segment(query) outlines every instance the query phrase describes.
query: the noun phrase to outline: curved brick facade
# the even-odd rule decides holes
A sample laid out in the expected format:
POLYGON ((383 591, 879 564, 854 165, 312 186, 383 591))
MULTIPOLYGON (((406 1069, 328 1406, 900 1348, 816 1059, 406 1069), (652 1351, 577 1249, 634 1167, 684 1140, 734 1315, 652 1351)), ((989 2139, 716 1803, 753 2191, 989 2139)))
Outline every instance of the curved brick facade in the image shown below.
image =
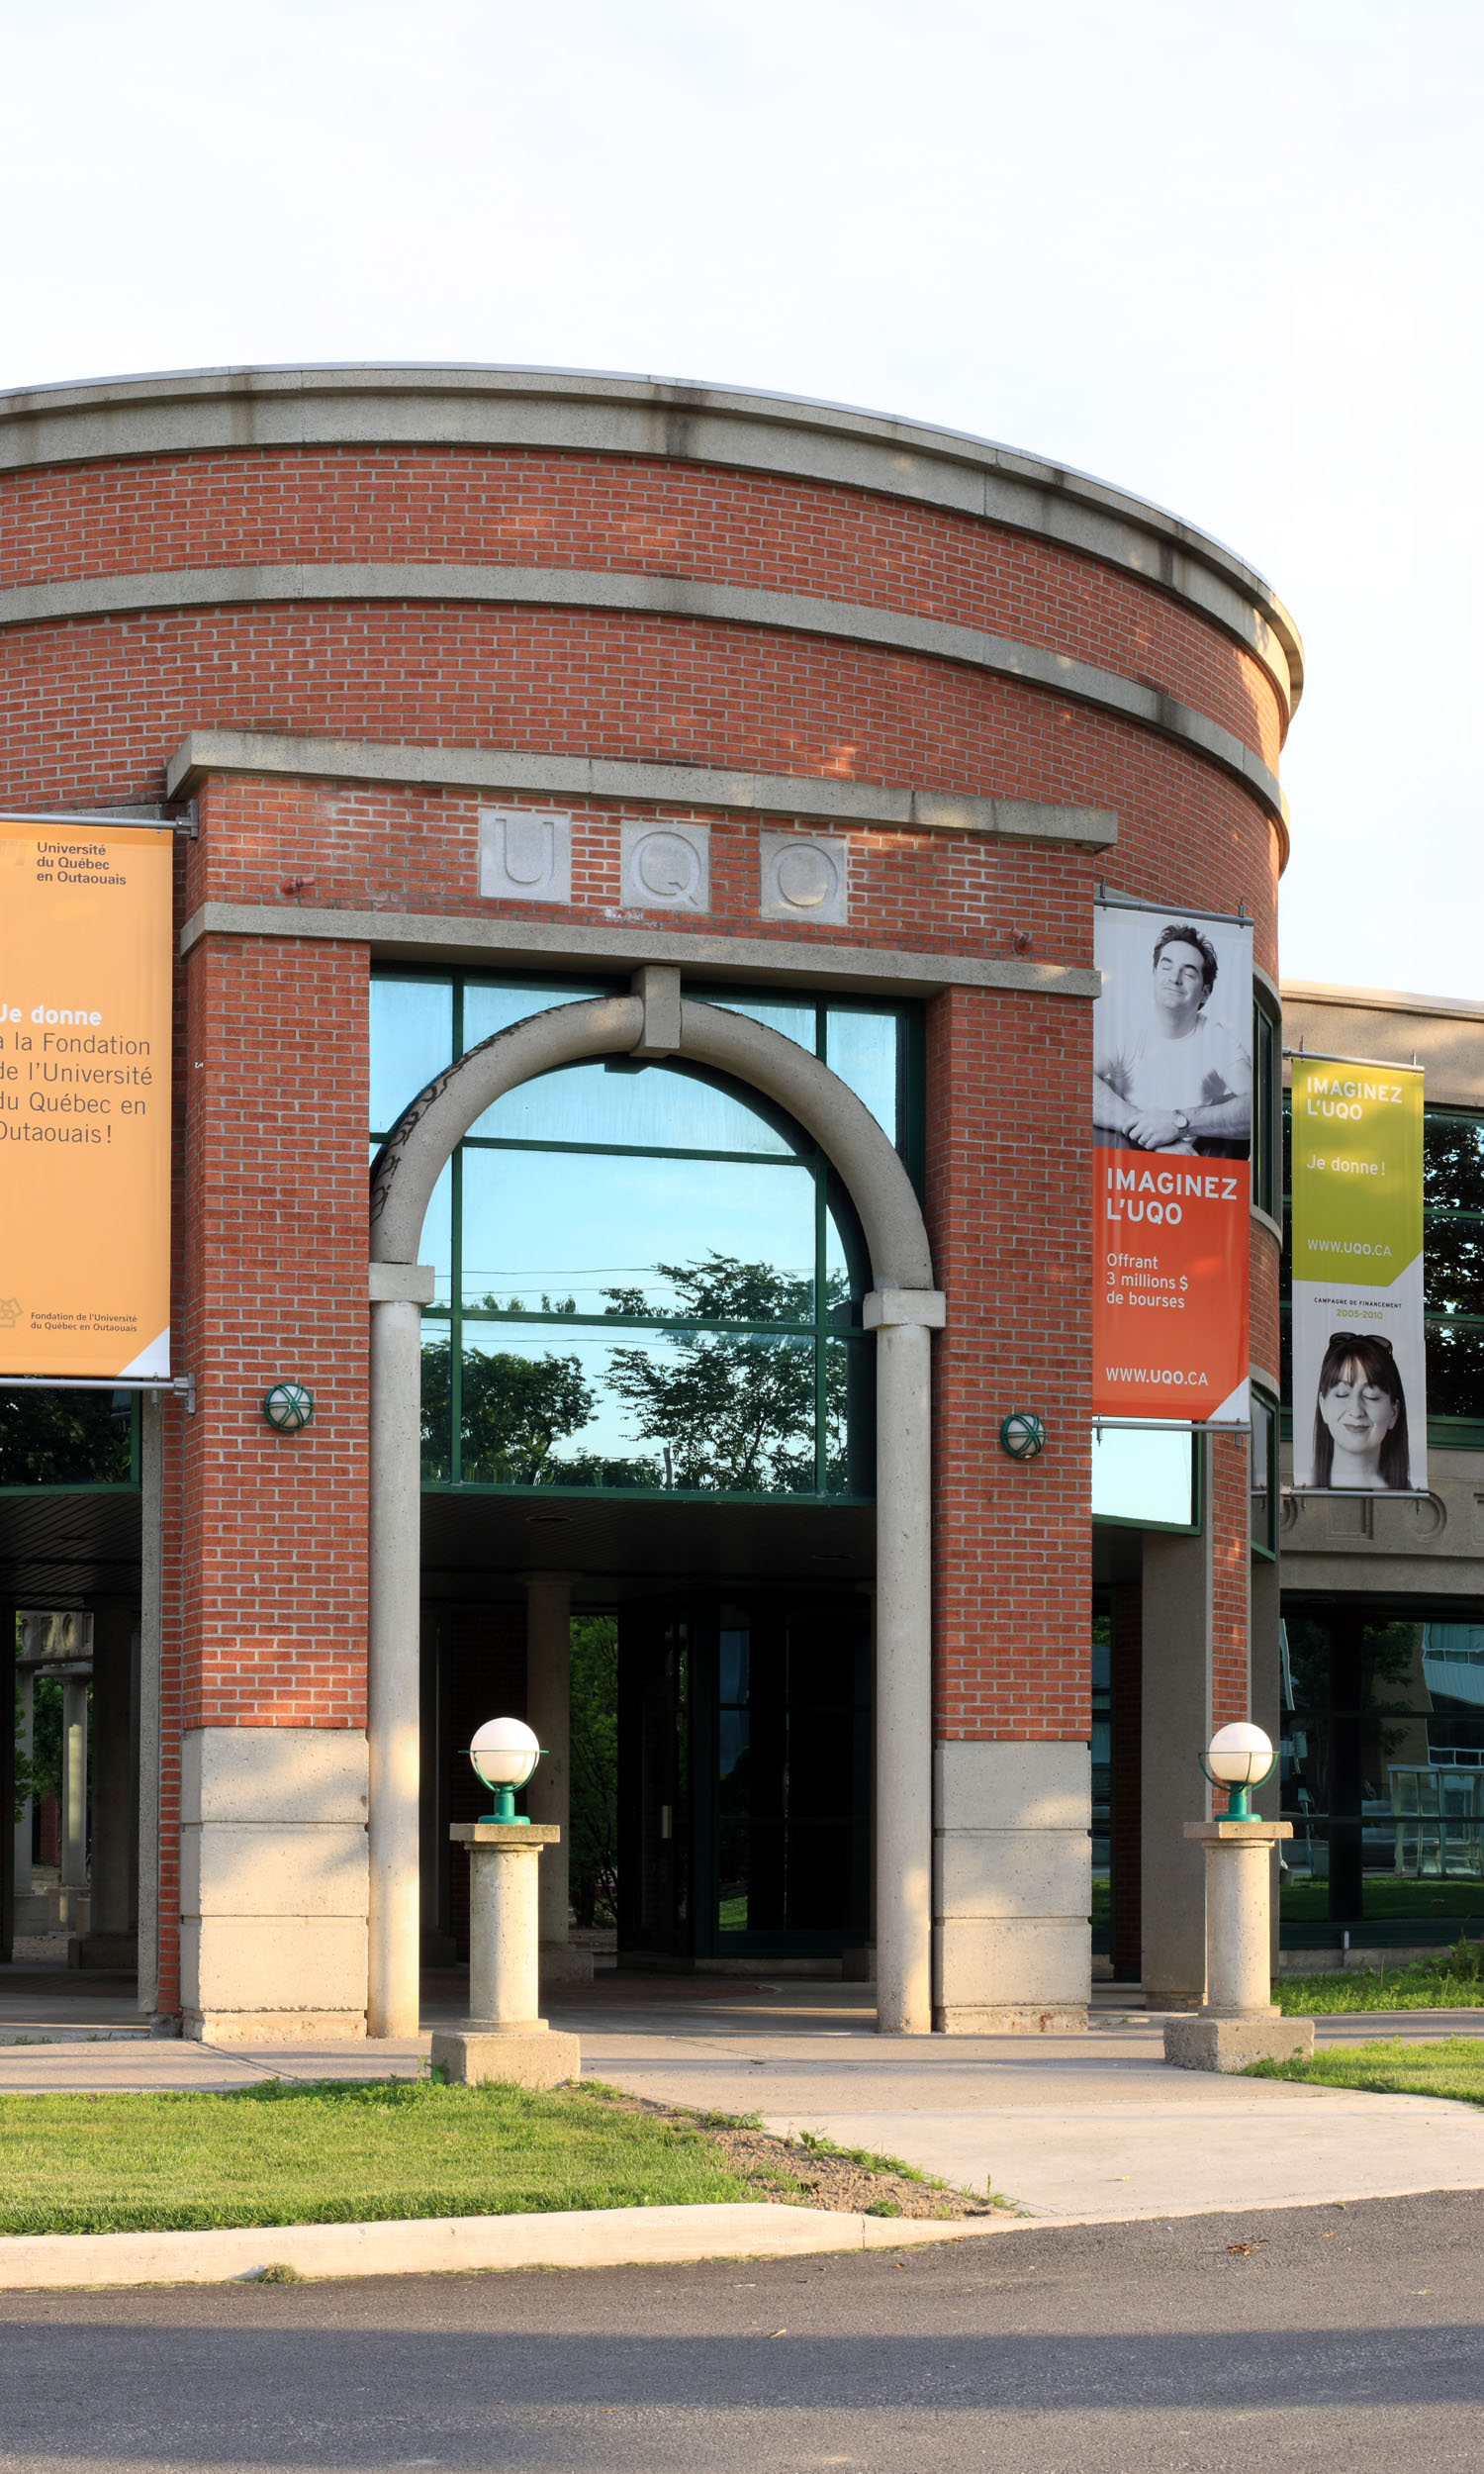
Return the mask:
MULTIPOLYGON (((179 780, 196 795, 200 838, 180 841, 179 1361, 199 1377, 197 1415, 168 1423, 160 2005, 179 2002, 176 1858, 181 1730, 358 1730, 365 1722, 365 985, 377 951, 489 960, 491 930, 609 973, 745 938, 737 968, 767 982, 770 945, 796 977, 802 949, 928 1001, 928 1219, 950 1326, 937 1347, 937 1731, 944 1744, 1081 1745, 1088 1738, 1089 966, 1094 889, 1253 915, 1257 963, 1275 980, 1277 880, 1287 838, 1271 777, 1301 678, 1298 642, 1280 606, 1229 552, 1111 490, 949 434, 769 400, 526 374, 325 372, 208 376, 0 398, 0 801, 12 809, 148 805, 179 780), (575 816, 571 905, 481 901, 475 867, 480 807, 557 807, 575 816), (619 824, 660 814, 711 828, 711 905, 699 916, 621 907, 619 824), (759 915, 758 830, 830 833, 847 847, 852 916, 844 928, 759 915), (1117 838, 881 826, 849 811, 879 790, 1113 812, 1117 838), (664 767, 826 785, 839 820, 695 796, 664 797, 664 767), (623 797, 500 788, 500 770, 542 758, 660 768, 623 797), (602 606, 440 591, 436 573, 471 568, 605 580, 602 606), (983 659, 852 635, 851 610, 980 631, 983 659), (315 1385, 322 1413, 291 1447, 255 1415, 265 1377, 291 1365, 315 1385), (998 1420, 1022 1402, 1044 1411, 1053 1447, 1023 1468, 997 1451, 998 1420), (772 596, 750 618, 653 606, 656 585, 772 596), (190 734, 209 734, 200 763, 170 769, 190 734), (826 633, 785 604, 830 604, 826 633), (644 607, 623 608, 624 579, 651 580, 644 607), (376 779, 377 750, 397 751, 403 778, 376 779)), ((1249 1614, 1245 1447, 1215 1447, 1211 1634, 1216 1715, 1247 1713, 1249 1614)), ((1253 1223, 1253 1362, 1276 1366, 1276 1242, 1253 1223)), ((268 1988, 236 2006, 294 2008, 268 1988)))

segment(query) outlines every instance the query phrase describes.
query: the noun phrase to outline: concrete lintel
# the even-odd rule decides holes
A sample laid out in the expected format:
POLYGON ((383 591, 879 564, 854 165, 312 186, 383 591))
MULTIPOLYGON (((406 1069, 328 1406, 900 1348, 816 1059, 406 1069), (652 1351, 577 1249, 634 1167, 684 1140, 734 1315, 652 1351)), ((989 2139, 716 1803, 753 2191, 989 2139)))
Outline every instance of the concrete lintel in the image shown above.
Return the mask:
POLYGON ((682 991, 680 970, 674 966, 646 964, 633 974, 632 993, 641 999, 644 1009, 643 1036, 631 1053, 640 1060, 672 1056, 682 1043, 682 991))
POLYGON ((606 965, 631 971, 647 962, 676 965, 692 976, 752 981, 801 979, 816 987, 848 991, 866 984, 881 994, 927 997, 957 986, 1094 1000, 1102 989, 1097 969, 981 956, 877 948, 793 936, 770 938, 652 928, 591 927, 566 922, 526 921, 460 914, 303 907, 287 902, 269 904, 206 903, 184 923, 179 937, 182 960, 209 933, 365 943, 376 959, 403 959, 412 950, 420 960, 527 969, 532 961, 577 966, 606 965))
POLYGON ((190 798, 214 772, 282 775, 490 793, 706 809, 745 815, 779 815, 879 829, 971 832, 1106 850, 1118 839, 1115 810, 941 791, 682 764, 634 762, 523 751, 340 740, 243 729, 203 729, 189 733, 166 764, 167 797, 171 802, 190 798))
POLYGON ((434 1302, 436 1274, 434 1265, 408 1265, 372 1262, 369 1267, 369 1303, 410 1302, 425 1305, 434 1302))

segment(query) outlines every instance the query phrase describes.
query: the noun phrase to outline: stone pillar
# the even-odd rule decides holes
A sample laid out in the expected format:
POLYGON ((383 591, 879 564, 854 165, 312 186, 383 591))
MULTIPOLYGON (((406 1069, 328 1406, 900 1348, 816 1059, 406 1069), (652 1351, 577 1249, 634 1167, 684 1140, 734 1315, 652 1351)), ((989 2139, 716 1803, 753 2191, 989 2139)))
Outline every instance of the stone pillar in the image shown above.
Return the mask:
MULTIPOLYGON (((0 1827, 0 1963, 10 1963, 13 1951, 16 1886, 16 1835, 0 1827)), ((13 1701, 16 1666, 16 1614, 11 1606, 0 1602, 0 1709, 8 1711, 13 1701)), ((6 1723, 0 1726, 0 1820, 12 1810, 15 1784, 13 1729, 6 1723)), ((25 1877, 28 1891, 30 1887, 29 1869, 25 1877)), ((30 1849, 28 1834, 27 1862, 29 1868, 30 1849)))
POLYGON ((73 1933, 87 1931, 87 1866, 88 1672, 72 1666, 63 1671, 62 1757, 63 1768, 61 1806, 62 1828, 60 1874, 60 1922, 73 1933))
POLYGON ((371 1315, 370 1548, 368 1697, 369 1793, 368 1830, 369 1876, 368 2032, 374 2038, 406 2038, 417 2034, 420 1961, 419 1821, 420 1296, 432 1296, 432 1273, 414 1266, 374 1266, 373 1283, 403 1289, 402 1295, 372 1294, 371 1315))
MULTIPOLYGON (((1255 1556, 1252 1561, 1250 1594, 1251 1654, 1250 1716, 1277 1748, 1287 1724, 1281 1701, 1281 1665, 1279 1640, 1280 1602, 1279 1568, 1277 1561, 1255 1556)), ((1270 1859, 1273 1870, 1270 1899, 1270 1972, 1275 1977, 1279 1968, 1279 1895, 1281 1879, 1281 1848, 1274 1842, 1270 1859)), ((1254 1808, 1264 1820, 1276 1821, 1280 1816, 1281 1796, 1280 1762, 1275 1761, 1272 1774, 1252 1796, 1254 1808)))
POLYGON ((141 1540, 140 1600, 136 1735, 138 1756, 136 1886, 137 1917, 137 2001, 143 2019, 174 2027, 173 2016, 159 2014, 159 1902, 161 1705, 164 1588, 163 1546, 164 1398, 159 1392, 145 1394, 141 1408, 140 1447, 140 1518, 141 1540))
POLYGON ((560 1837, 549 1842, 539 1867, 539 1936, 542 1979, 591 1981, 595 1966, 591 1951, 573 1948, 569 1940, 570 1890, 569 1851, 571 1784, 570 1744, 571 1633, 571 1576, 563 1573, 526 1573, 526 1717, 544 1752, 526 1791, 530 1821, 558 1829, 560 1837))
POLYGON ((91 1887, 87 1933, 72 1939, 69 1961, 80 1966, 135 1969, 138 1957, 138 1622, 135 1608, 125 1599, 98 1600, 93 1609, 92 1798, 91 1887))
MULTIPOLYGON (((1212 1492, 1209 1481, 1202 1486, 1203 1524, 1199 1536, 1146 1533, 1143 1544, 1143 1677, 1141 1861, 1143 1984, 1150 2009, 1195 2010, 1205 1992, 1205 1891, 1202 1850, 1182 1836, 1183 1824, 1210 1820, 1210 1790, 1199 1765, 1212 1734, 1212 1669, 1214 1599, 1212 1492)), ((1210 1440, 1198 1436, 1195 1449, 1204 1452, 1210 1480, 1210 1440)))
MULTIPOLYGON (((14 1875, 13 1898, 18 1902, 30 1899, 32 1893, 34 1805, 29 1794, 22 1804, 14 1835, 14 1875)), ((17 1706, 16 1755, 29 1760, 34 1750, 34 1703, 35 1667, 29 1665, 16 1666, 16 1702, 17 1706)), ((5 1662, 0 1662, 0 1689, 3 1689, 5 1662)), ((0 1622, 5 1620, 10 1610, 0 1610, 0 1622)))
POLYGON ((459 2029, 433 2032, 430 2062, 453 2080, 471 2084, 497 2080, 534 2088, 553 2087, 579 2074, 580 2040, 569 2034, 553 2034, 539 2014, 538 1868, 543 1853, 558 1844, 555 1829, 537 1824, 452 1824, 450 1838, 468 1847, 470 1865, 470 2017, 459 2029))
POLYGON ((946 1321, 943 1293, 887 1288, 867 1295, 863 1320, 877 1338, 877 1657, 876 1899, 878 2027, 883 2033, 926 2034, 933 2019, 932 1919, 933 1780, 931 1604, 931 1331, 946 1321))

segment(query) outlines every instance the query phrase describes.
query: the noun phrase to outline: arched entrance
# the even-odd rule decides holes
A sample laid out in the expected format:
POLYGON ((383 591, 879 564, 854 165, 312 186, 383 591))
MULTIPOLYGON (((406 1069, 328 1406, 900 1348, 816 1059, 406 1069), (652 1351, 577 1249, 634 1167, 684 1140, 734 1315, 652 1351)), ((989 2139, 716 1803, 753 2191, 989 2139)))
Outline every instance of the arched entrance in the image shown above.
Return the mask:
POLYGON ((821 1145, 845 1184, 861 1221, 874 1277, 864 1321, 877 1335, 876 1889, 879 2026, 915 2034, 931 2028, 932 1744, 930 1575, 930 1331, 945 1322, 921 1212, 901 1160, 868 1109, 825 1065, 765 1024, 681 996, 679 971, 651 966, 637 973, 632 995, 582 1001, 530 1016, 483 1042, 427 1085, 399 1120, 374 1167, 370 1215, 369 2033, 376 2038, 417 2033, 418 1983, 418 1689, 420 1304, 432 1301, 432 1273, 417 1264, 425 1211, 446 1160, 483 1112, 513 1087, 575 1061, 604 1055, 687 1059, 753 1087, 788 1112, 821 1145))

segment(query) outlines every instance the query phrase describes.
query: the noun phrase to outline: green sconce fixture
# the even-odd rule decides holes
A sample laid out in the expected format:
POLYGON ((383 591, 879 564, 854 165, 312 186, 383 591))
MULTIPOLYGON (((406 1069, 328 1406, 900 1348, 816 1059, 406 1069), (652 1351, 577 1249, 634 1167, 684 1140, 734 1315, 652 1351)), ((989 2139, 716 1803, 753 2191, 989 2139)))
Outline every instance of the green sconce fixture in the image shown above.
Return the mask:
POLYGON ((262 1412, 267 1423, 278 1432, 289 1433, 300 1431, 310 1423, 315 1413, 314 1395, 306 1384, 296 1379, 280 1379, 269 1389, 262 1402, 262 1412))
POLYGON ((1046 1426, 1041 1416, 1028 1410, 1014 1410, 1002 1420, 999 1430, 1000 1446, 1008 1456, 1017 1461, 1029 1461, 1038 1456, 1046 1447, 1046 1426))

